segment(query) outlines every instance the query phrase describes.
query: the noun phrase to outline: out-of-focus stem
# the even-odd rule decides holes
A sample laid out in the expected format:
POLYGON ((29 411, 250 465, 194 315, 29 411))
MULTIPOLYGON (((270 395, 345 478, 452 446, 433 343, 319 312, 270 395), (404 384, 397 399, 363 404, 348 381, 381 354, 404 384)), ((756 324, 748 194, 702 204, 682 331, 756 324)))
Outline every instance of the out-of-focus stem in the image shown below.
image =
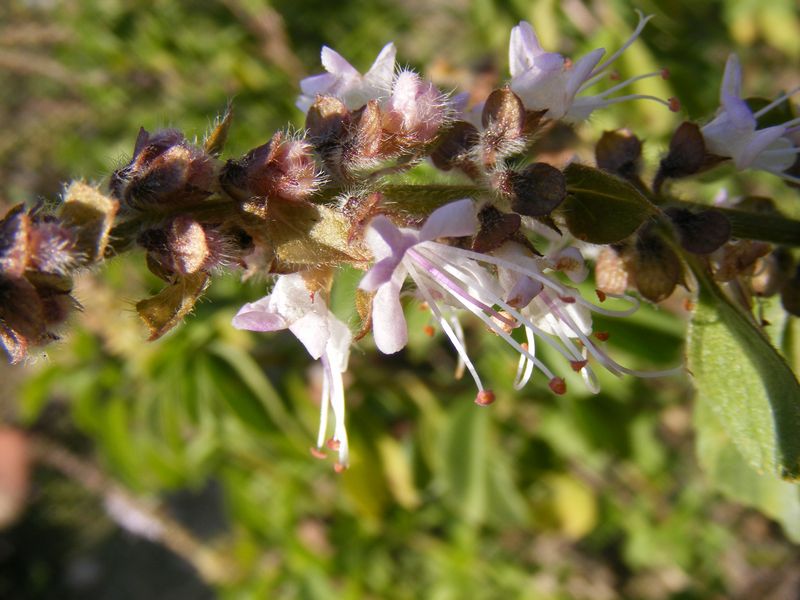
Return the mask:
POLYGON ((51 467, 101 498, 108 514, 119 526, 134 534, 162 544, 194 567, 204 581, 211 583, 222 583, 229 582, 237 577, 237 567, 223 553, 201 542, 193 534, 158 507, 133 495, 111 480, 94 465, 72 453, 58 444, 40 436, 32 436, 32 447, 35 458, 42 464, 51 467))

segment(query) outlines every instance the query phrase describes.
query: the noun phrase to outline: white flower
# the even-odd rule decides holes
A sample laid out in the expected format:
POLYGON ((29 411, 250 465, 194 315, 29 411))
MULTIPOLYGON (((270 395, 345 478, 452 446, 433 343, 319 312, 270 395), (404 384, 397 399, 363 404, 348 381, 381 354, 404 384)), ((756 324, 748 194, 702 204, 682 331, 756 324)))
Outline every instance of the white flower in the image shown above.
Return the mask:
POLYGON ((603 63, 599 64, 606 49, 596 49, 574 63, 558 53, 546 52, 541 46, 532 25, 524 21, 512 29, 509 50, 509 61, 511 78, 510 87, 520 98, 528 110, 547 110, 545 116, 552 119, 563 119, 574 122, 585 120, 596 109, 620 102, 637 99, 649 99, 664 104, 674 111, 678 108, 677 99, 664 100, 648 95, 628 95, 609 98, 608 96, 645 77, 664 76, 664 72, 651 73, 635 77, 618 84, 598 95, 577 95, 598 83, 604 73, 638 37, 652 16, 645 17, 639 12, 640 19, 635 31, 623 46, 603 63))
POLYGON ((800 124, 800 118, 793 119, 782 124, 758 130, 757 119, 785 101, 800 88, 781 96, 766 106, 754 113, 742 96, 741 68, 738 57, 732 53, 727 60, 720 93, 721 105, 714 119, 701 129, 708 151, 719 156, 730 157, 739 170, 750 168, 768 171, 790 181, 800 183, 800 179, 782 172, 792 166, 799 149, 786 137, 794 126, 800 124))
POLYGON ((479 389, 478 401, 483 404, 490 391, 485 389, 474 365, 467 354, 460 328, 452 318, 447 318, 448 307, 456 307, 472 313, 520 354, 521 360, 517 381, 520 386, 529 380, 534 368, 539 368, 549 379, 549 386, 557 393, 564 393, 566 384, 535 356, 535 339, 541 340, 562 355, 574 370, 581 371, 590 390, 597 391, 598 387, 592 369, 586 368, 589 354, 614 374, 627 373, 648 376, 665 374, 635 372, 618 365, 591 341, 591 311, 614 316, 625 316, 635 311, 638 306, 631 297, 632 308, 624 311, 609 311, 588 303, 575 289, 562 284, 543 270, 561 268, 578 280, 586 276, 586 270, 578 250, 568 249, 543 259, 535 259, 516 244, 507 244, 492 255, 479 253, 435 241, 442 237, 461 237, 475 234, 478 227, 475 205, 470 199, 464 199, 446 205, 433 212, 420 230, 396 227, 387 217, 380 215, 374 218, 367 229, 366 242, 374 254, 375 263, 359 284, 362 289, 375 292, 373 303, 373 335, 378 349, 385 353, 394 353, 403 348, 408 340, 407 327, 400 299, 400 292, 406 277, 412 277, 419 295, 454 346, 479 389), (518 326, 525 327, 529 342, 524 346, 510 334, 518 326))
POLYGON ((332 441, 329 445, 338 449, 340 467, 347 467, 349 458, 348 440, 345 425, 344 389, 342 375, 346 371, 352 337, 348 327, 329 310, 320 292, 311 290, 301 273, 279 276, 271 294, 255 302, 245 304, 233 318, 234 328, 265 332, 289 329, 305 347, 313 359, 320 359, 324 370, 319 433, 316 447, 321 448, 326 440, 328 410, 329 404, 334 413, 335 423, 332 441))
POLYGON ((327 46, 322 47, 321 61, 327 73, 320 74, 304 78, 300 83, 302 93, 295 104, 306 113, 315 100, 317 95, 327 95, 334 96, 342 100, 348 109, 354 110, 364 106, 369 100, 385 98, 390 93, 394 74, 396 49, 393 43, 389 43, 383 48, 367 73, 363 76, 342 56, 327 46))

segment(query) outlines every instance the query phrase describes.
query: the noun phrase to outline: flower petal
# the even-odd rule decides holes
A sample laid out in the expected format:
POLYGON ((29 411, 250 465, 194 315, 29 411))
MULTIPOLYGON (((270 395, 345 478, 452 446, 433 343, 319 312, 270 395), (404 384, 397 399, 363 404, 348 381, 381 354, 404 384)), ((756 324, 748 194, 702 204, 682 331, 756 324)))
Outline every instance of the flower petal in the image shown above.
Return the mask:
POLYGON ((359 283, 359 288, 366 291, 371 292, 376 290, 391 279, 395 270, 402 259, 402 256, 391 255, 375 263, 365 275, 359 283))
POLYGON ((568 73, 568 78, 566 84, 566 95, 571 102, 585 81, 590 78, 592 72, 606 52, 603 48, 599 48, 592 51, 577 61, 568 73))
POLYGON ((321 51, 321 63, 328 73, 341 77, 347 77, 349 78, 360 77, 360 74, 347 60, 334 50, 324 45, 321 51))
POLYGON ((397 256, 405 252, 406 249, 416 241, 415 236, 406 234, 402 231, 387 217, 383 215, 378 215, 371 220, 365 234, 365 241, 373 255, 374 259, 377 261, 392 255, 397 256))
POLYGON ((737 55, 732 53, 729 56, 726 63, 721 90, 720 100, 724 105, 726 96, 732 96, 737 98, 741 97, 742 82, 740 62, 737 55))
POLYGON ((751 166, 760 154, 784 135, 786 129, 783 125, 778 125, 760 130, 754 133, 741 152, 733 158, 738 169, 743 169, 751 166))
POLYGON ((376 87, 383 90, 390 89, 391 84, 394 73, 394 69, 396 53, 396 49, 393 43, 391 42, 385 45, 369 70, 363 77, 370 87, 376 87))
POLYGON ((386 354, 393 354, 404 348, 408 341, 407 325, 400 300, 400 290, 406 274, 404 268, 400 267, 396 270, 393 279, 379 288, 373 300, 373 335, 376 345, 380 351, 386 354))
POLYGON ((347 371, 352 335, 346 324, 336 317, 333 313, 328 312, 328 325, 329 335, 325 352, 328 358, 331 367, 339 372, 347 371))
POLYGON ((521 21, 517 26, 512 29, 509 47, 509 67, 512 78, 521 75, 533 66, 534 58, 544 52, 540 44, 533 28, 529 22, 521 21))
POLYGON ((235 328, 239 329, 262 332, 268 332, 286 329, 288 325, 285 319, 280 315, 271 310, 270 305, 270 296, 267 296, 255 302, 245 304, 232 319, 232 324, 235 328))
POLYGON ((420 231, 419 240, 424 241, 432 240, 440 237, 458 237, 472 235, 477 232, 479 225, 474 202, 467 198, 447 204, 435 210, 428 218, 420 231))
POLYGON ((315 359, 319 359, 325 351, 330 337, 329 320, 327 314, 321 314, 317 312, 310 312, 290 325, 289 329, 306 348, 310 355, 315 359))

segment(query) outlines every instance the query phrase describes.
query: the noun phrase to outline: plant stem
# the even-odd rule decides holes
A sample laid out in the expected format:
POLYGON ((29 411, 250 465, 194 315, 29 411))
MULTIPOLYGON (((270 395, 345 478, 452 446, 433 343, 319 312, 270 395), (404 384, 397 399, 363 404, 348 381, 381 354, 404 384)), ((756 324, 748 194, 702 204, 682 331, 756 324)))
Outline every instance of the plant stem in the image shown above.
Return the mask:
POLYGON ((161 508, 134 496, 111 480, 94 465, 72 453, 55 442, 40 436, 32 436, 34 453, 39 462, 52 468, 79 484, 85 489, 101 497, 110 518, 127 531, 162 544, 193 566, 205 582, 212 583, 224 583, 236 578, 238 570, 226 554, 203 543, 182 525, 164 512, 161 508))
POLYGON ((790 246, 800 246, 800 221, 792 219, 776 214, 767 214, 720 207, 711 207, 707 205, 698 203, 674 200, 670 200, 666 206, 673 206, 693 210, 705 210, 712 208, 721 212, 729 219, 732 227, 732 234, 735 238, 755 240, 790 246))

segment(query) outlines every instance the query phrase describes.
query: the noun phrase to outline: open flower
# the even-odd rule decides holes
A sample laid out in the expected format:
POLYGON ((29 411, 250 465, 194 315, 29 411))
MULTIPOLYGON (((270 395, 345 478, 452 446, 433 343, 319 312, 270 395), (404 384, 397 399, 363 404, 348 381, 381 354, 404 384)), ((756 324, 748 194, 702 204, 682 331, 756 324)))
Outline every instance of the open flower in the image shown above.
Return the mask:
POLYGON ((271 294, 255 302, 245 304, 233 318, 234 328, 264 332, 289 329, 306 348, 312 357, 321 360, 324 371, 319 433, 316 447, 321 448, 326 440, 328 412, 329 404, 333 411, 335 420, 334 433, 327 446, 338 450, 338 468, 347 467, 349 455, 347 434, 345 424, 344 388, 342 374, 346 371, 352 337, 348 327, 329 310, 320 290, 312 289, 302 273, 279 276, 271 294))
POLYGON ((343 57, 331 48, 323 46, 321 53, 321 62, 327 72, 302 79, 300 83, 302 93, 295 104, 306 113, 318 95, 334 96, 342 100, 348 109, 355 110, 365 105, 369 100, 384 98, 390 93, 394 73, 396 49, 393 43, 389 43, 383 48, 367 73, 363 76, 343 57))
MULTIPOLYGON (((478 401, 482 404, 491 392, 485 388, 466 350, 459 327, 449 316, 448 307, 456 307, 472 313, 521 355, 517 384, 524 385, 537 367, 547 376, 552 390, 560 394, 566 391, 565 382, 536 357, 534 340, 539 339, 560 353, 575 371, 585 370, 590 355, 615 374, 628 373, 649 376, 665 374, 635 372, 618 365, 591 341, 591 311, 613 316, 626 316, 638 308, 633 298, 631 308, 623 311, 611 311, 593 305, 581 297, 577 290, 563 284, 543 270, 562 268, 577 279, 585 278, 586 270, 577 250, 566 250, 552 257, 537 260, 515 243, 489 254, 484 254, 434 241, 438 238, 472 236, 478 227, 475 205, 470 199, 463 199, 446 205, 433 212, 420 230, 396 227, 387 217, 380 215, 372 220, 366 233, 366 242, 372 251, 376 262, 360 283, 360 289, 375 292, 372 315, 374 338, 379 351, 392 354, 403 348, 408 340, 407 327, 400 301, 400 292, 406 277, 412 277, 419 295, 456 349, 460 359, 472 376, 479 390, 478 401), (519 343, 510 333, 522 325, 528 334, 528 344, 519 343)), ((593 373, 587 368, 583 375, 590 390, 597 391, 598 387, 593 373)))
POLYGON ((741 170, 749 168, 771 172, 787 180, 800 184, 800 179, 782 172, 792 166, 799 151, 787 136, 800 122, 800 118, 796 118, 779 125, 758 129, 757 119, 781 104, 800 88, 783 95, 754 113, 742 97, 741 80, 741 68, 738 57, 732 53, 727 60, 720 93, 721 105, 715 118, 701 129, 708 152, 732 159, 736 167, 741 170))
POLYGON ((509 61, 511 78, 510 87, 520 98, 527 110, 547 110, 545 116, 552 119, 563 119, 574 122, 585 120, 595 109, 630 100, 641 99, 654 100, 669 107, 673 111, 679 107, 676 99, 667 101, 653 96, 635 94, 612 97, 610 95, 644 78, 665 75, 662 71, 641 75, 620 83, 597 95, 577 95, 598 83, 605 72, 639 36, 652 15, 646 17, 639 13, 640 20, 633 34, 617 52, 600 64, 605 52, 603 48, 595 49, 574 63, 560 54, 546 51, 542 48, 532 26, 524 21, 512 29, 509 50, 509 61))

